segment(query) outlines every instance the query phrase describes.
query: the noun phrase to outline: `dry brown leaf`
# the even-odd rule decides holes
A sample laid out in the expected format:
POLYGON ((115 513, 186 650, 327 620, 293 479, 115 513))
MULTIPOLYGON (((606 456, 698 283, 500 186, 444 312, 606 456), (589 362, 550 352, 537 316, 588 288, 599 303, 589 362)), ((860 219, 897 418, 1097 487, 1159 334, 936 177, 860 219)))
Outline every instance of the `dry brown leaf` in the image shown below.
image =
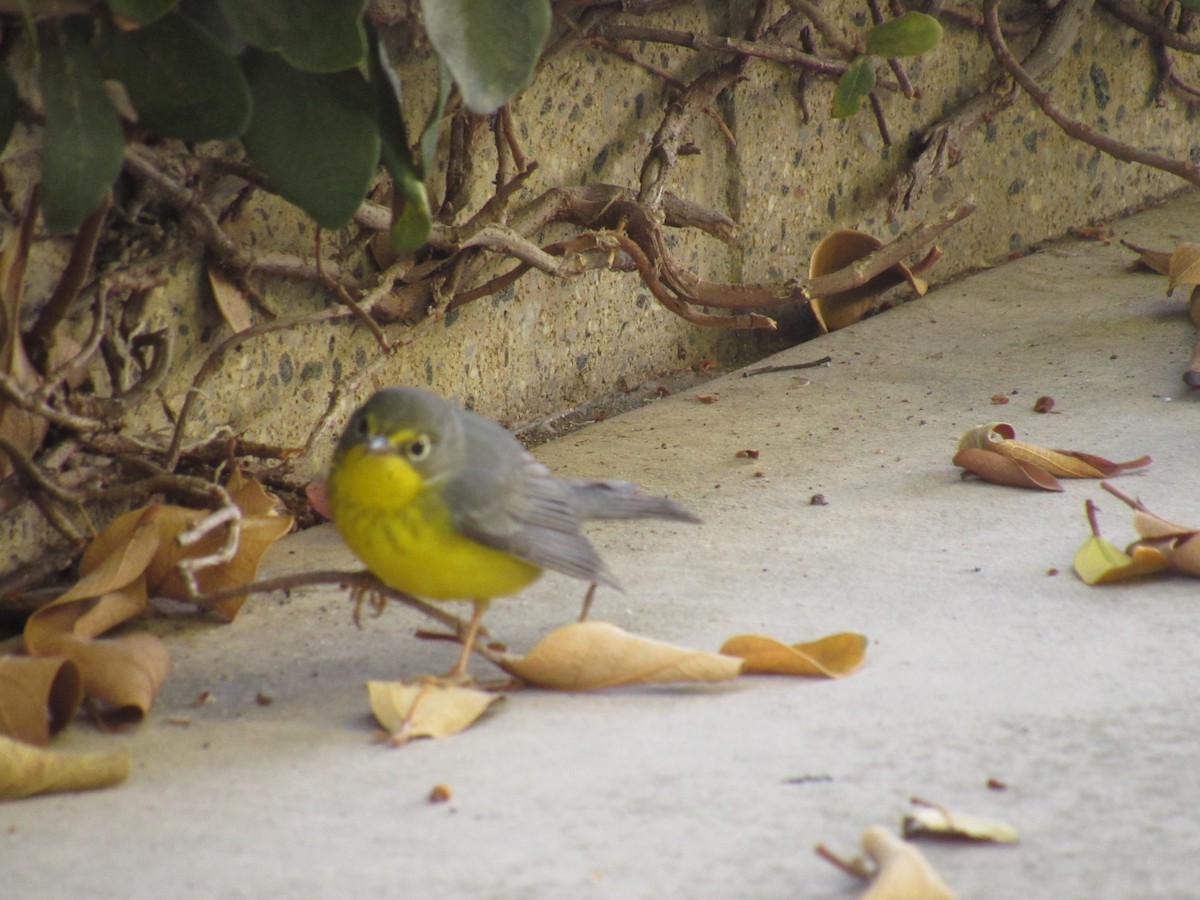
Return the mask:
POLYGON ((434 682, 416 683, 371 681, 367 684, 372 712, 380 724, 388 733, 392 743, 399 745, 416 738, 426 737, 437 738, 460 732, 475 722, 501 696, 476 689, 434 682))
POLYGON ((43 746, 75 717, 83 696, 82 681, 78 667, 67 658, 0 657, 0 733, 30 744, 43 746))
POLYGON ((1179 285, 1200 285, 1200 244, 1192 243, 1185 243, 1177 246, 1170 256, 1167 273, 1168 279, 1168 297, 1179 285))
MULTIPOLYGON (((36 214, 32 195, 26 206, 20 227, 11 234, 0 254, 0 370, 22 389, 31 390, 40 386, 40 379, 27 357, 20 334, 20 309, 24 277, 36 214)), ((50 424, 45 418, 26 411, 5 398, 0 398, 0 435, 25 456, 31 457, 39 448, 50 424)), ((0 451, 0 481, 12 473, 12 464, 7 454, 0 451)))
POLYGON ((921 805, 905 816, 902 821, 902 832, 905 839, 917 837, 957 838, 974 841, 1013 844, 1019 842, 1019 834, 1016 828, 1006 823, 951 811, 938 806, 921 805))
POLYGON ((210 264, 207 268, 208 278, 216 304, 224 320, 235 334, 252 327, 253 321, 251 306, 240 286, 228 277, 222 269, 210 264))
POLYGON ((0 799, 18 799, 42 793, 85 790, 112 786, 125 781, 131 771, 131 758, 127 750, 101 753, 74 753, 37 748, 0 735, 0 799))
POLYGON ((985 450, 976 448, 965 448, 958 451, 953 458, 952 463, 964 470, 964 477, 969 473, 986 481, 1000 485, 1060 492, 1064 490, 1060 482, 1053 476, 1038 467, 985 450))
POLYGON ((1171 253, 1163 251, 1157 251, 1122 240, 1122 245, 1138 254, 1138 259, 1131 263, 1129 267, 1132 270, 1143 268, 1161 275, 1167 275, 1170 267, 1171 253))
MULTIPOLYGON (((875 307, 879 297, 888 290, 907 280, 920 297, 928 290, 927 283, 914 275, 905 264, 897 263, 858 288, 827 296, 811 298, 810 305, 820 325, 826 332, 840 329, 859 320, 875 307)), ((810 260, 809 277, 814 278, 833 273, 878 250, 884 244, 881 240, 867 233, 847 229, 834 231, 821 240, 814 250, 810 260)))
POLYGON ((869 888, 862 896, 861 900, 954 900, 955 895, 928 862, 918 848, 900 838, 881 826, 870 826, 863 832, 862 841, 864 850, 876 863, 878 870, 869 888))
MULTIPOLYGON (((79 668, 85 694, 101 703, 96 713, 111 727, 142 721, 170 668, 169 652, 159 639, 143 633, 99 640, 99 636, 144 611, 150 594, 189 600, 187 589, 176 567, 180 560, 210 554, 222 546, 227 536, 223 527, 185 549, 177 538, 207 515, 206 511, 155 503, 118 517, 86 548, 80 563, 81 578, 71 589, 33 614, 25 625, 24 640, 29 654, 42 657, 66 656, 79 668)), ((275 499, 258 484, 235 473, 227 488, 244 511, 237 553, 231 561, 199 571, 196 579, 205 592, 252 581, 264 550, 291 528, 291 517, 277 514, 275 499)), ((244 596, 210 605, 220 613, 231 619, 244 601, 244 596)))
POLYGON ((587 621, 556 628, 523 657, 505 656, 501 666, 511 674, 525 681, 545 688, 574 691, 593 690, 620 686, 680 682, 706 682, 734 679, 742 669, 742 660, 729 656, 686 648, 629 633, 609 623, 587 621))
POLYGON ((1192 535, 1200 530, 1169 521, 1145 509, 1134 509, 1133 522, 1135 531, 1144 539, 1178 538, 1192 535))
POLYGON ((953 462, 968 472, 993 483, 1055 491, 1063 490, 1055 477, 1084 478, 1107 478, 1125 471, 1150 465, 1152 459, 1148 456, 1125 462, 1114 462, 1094 454, 1079 451, 1050 449, 1015 439, 1015 429, 1007 423, 999 422, 972 427, 961 435, 953 462), (992 455, 1011 461, 1017 465, 1009 465, 987 458, 992 455))
POLYGON ((747 674, 758 673, 826 677, 835 678, 847 675, 859 668, 865 657, 868 641, 864 635, 844 632, 829 635, 815 641, 788 645, 773 638, 759 635, 741 635, 728 639, 720 649, 720 653, 744 659, 742 673, 747 674))

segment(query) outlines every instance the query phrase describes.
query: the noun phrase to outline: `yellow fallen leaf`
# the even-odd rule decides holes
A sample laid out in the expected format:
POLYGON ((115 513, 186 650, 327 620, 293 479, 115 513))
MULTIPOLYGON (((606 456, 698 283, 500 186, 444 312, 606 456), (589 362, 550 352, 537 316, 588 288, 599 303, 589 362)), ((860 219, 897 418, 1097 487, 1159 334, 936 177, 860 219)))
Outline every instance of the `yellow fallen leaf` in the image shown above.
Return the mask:
POLYGON ((33 747, 0 735, 0 799, 17 799, 41 793, 84 790, 111 786, 123 782, 130 774, 131 760, 128 751, 96 753, 73 753, 33 747))
POLYGON ((918 848, 879 826, 870 826, 863 832, 862 841, 864 850, 878 866, 878 870, 869 888, 862 896, 861 900, 954 900, 955 895, 928 862, 918 848))
POLYGON ((1157 572, 1169 567, 1167 557, 1158 549, 1144 545, 1136 544, 1131 547, 1132 553, 1126 553, 1101 536, 1091 535, 1075 553, 1073 565, 1079 578, 1089 585, 1106 584, 1129 580, 1157 572))
POLYGON ((759 635, 740 635, 726 640, 719 653, 744 659, 743 674, 757 673, 828 677, 832 678, 844 676, 856 670, 864 660, 868 641, 864 635, 853 633, 836 633, 811 642, 788 645, 773 638, 759 635))
POLYGON ((79 668, 68 658, 0 657, 0 732, 26 743, 43 746, 74 717, 82 700, 83 691, 79 668))
POLYGON ((503 697, 495 694, 467 687, 430 682, 422 683, 388 682, 371 681, 367 684, 372 712, 383 728, 388 732, 393 743, 399 745, 416 738, 427 737, 435 738, 457 733, 470 726, 494 703, 503 697))
POLYGON ((502 666, 507 672, 527 682, 546 688, 576 691, 601 689, 620 686, 678 682, 705 682, 734 679, 742 669, 742 660, 725 655, 695 650, 632 634, 609 623, 586 621, 561 627, 551 632, 523 657, 507 656, 502 658, 502 666))
POLYGON ((1177 246, 1170 256, 1167 273, 1168 277, 1168 297, 1179 285, 1200 285, 1200 244, 1192 243, 1185 243, 1177 246))
POLYGON ((927 836, 942 838, 959 838, 976 841, 1012 844, 1019 842, 1019 834, 1016 828, 1005 823, 967 814, 954 812, 935 806, 919 806, 902 819, 902 830, 904 838, 927 836))
POLYGON ((1056 476, 1070 478, 1107 478, 1124 471, 1148 466, 1153 460, 1148 456, 1125 462, 1114 462, 1093 454, 1080 451, 1049 449, 1017 440, 1009 440, 995 444, 994 451, 1008 457, 1035 465, 1056 476))

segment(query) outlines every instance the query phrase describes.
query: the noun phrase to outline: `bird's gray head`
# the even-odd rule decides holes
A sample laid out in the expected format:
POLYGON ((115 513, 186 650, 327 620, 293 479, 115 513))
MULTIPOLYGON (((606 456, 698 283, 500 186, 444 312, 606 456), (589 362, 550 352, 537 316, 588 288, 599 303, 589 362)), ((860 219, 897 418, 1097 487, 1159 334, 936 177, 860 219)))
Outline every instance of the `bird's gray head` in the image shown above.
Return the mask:
POLYGON ((370 454, 400 456, 426 478, 434 477, 454 465, 461 455, 462 429, 459 411, 449 402, 430 391, 413 387, 391 387, 377 391, 351 416, 335 450, 335 459, 339 459, 356 447, 370 454))

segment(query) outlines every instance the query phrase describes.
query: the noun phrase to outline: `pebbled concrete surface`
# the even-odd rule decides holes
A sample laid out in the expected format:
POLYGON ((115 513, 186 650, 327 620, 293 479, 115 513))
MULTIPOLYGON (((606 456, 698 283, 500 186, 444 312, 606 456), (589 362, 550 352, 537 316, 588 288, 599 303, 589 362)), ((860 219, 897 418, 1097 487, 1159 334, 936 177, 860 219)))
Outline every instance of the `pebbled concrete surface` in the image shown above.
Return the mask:
MULTIPOLYGON (((1197 402, 1179 380, 1193 337, 1181 297, 1166 299, 1164 279, 1124 271, 1130 255, 1115 243, 1065 243, 939 289, 924 299, 778 356, 776 364, 832 355, 830 368, 745 378, 733 373, 702 388, 721 397, 709 406, 684 392, 538 448, 537 454, 562 474, 621 475, 687 500, 707 521, 699 529, 633 522, 591 530, 628 592, 600 594, 593 615, 648 635, 714 650, 730 634, 761 630, 792 641, 853 629, 872 638, 866 667, 838 683, 754 678, 721 687, 629 690, 590 695, 517 692, 467 734, 392 750, 373 743, 364 681, 437 671, 451 662, 453 647, 412 639, 415 615, 396 607, 355 630, 345 596, 328 590, 253 599, 234 624, 222 627, 175 614, 160 620, 176 666, 148 723, 127 736, 107 737, 78 724, 56 746, 81 750, 129 744, 137 760, 131 781, 115 790, 0 805, 0 894, 7 898, 82 897, 855 897, 860 887, 811 853, 818 841, 850 856, 865 825, 896 825, 912 794, 1018 826, 1019 847, 923 844, 927 856, 961 897, 1194 898, 1200 878, 1198 583, 1177 577, 1096 590, 1069 572, 1073 552, 1086 534, 1083 500, 1098 500, 1106 533, 1119 544, 1132 537, 1127 510, 1092 483, 1073 482, 1058 496, 961 481, 950 460, 961 430, 1003 418, 1031 442, 1090 450, 1119 460, 1151 453, 1154 466, 1119 483, 1165 517, 1200 524, 1195 458, 1197 402), (440 781, 454 789, 452 802, 430 806, 425 796, 440 781), (1056 398, 1055 415, 1031 411, 1041 394, 1056 398), (203 690, 217 702, 192 706, 203 690)), ((550 575, 519 597, 497 602, 487 622, 512 648, 526 647, 577 613, 578 586, 550 575)), ((1200 199, 1192 196, 1117 224, 1116 234, 1158 248, 1194 237, 1200 199)), ((350 564, 331 529, 291 536, 269 556, 269 571, 350 564)))

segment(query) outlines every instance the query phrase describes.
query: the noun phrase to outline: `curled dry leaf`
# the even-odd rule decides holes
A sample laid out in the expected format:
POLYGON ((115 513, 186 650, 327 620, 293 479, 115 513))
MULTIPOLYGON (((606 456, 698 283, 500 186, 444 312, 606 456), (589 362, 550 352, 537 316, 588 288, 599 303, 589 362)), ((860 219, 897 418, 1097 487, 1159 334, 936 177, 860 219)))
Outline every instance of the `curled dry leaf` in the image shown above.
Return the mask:
POLYGON ((30 744, 43 746, 75 716, 83 697, 82 682, 78 667, 72 661, 62 658, 40 658, 8 656, 0 658, 0 733, 30 744))
POLYGON ((862 841, 864 851, 878 865, 878 870, 869 888, 862 896, 861 900, 954 900, 955 895, 916 847, 900 838, 881 826, 870 826, 863 832, 862 841))
MULTIPOLYGON (((858 321, 876 306, 879 296, 906 280, 921 297, 928 291, 928 284, 902 263, 897 263, 861 286, 835 294, 812 298, 810 305, 822 329, 827 332, 839 329, 858 321)), ((831 274, 869 255, 883 246, 883 242, 870 234, 853 230, 838 230, 827 235, 816 247, 810 260, 809 273, 810 279, 831 274)))
MULTIPOLYGON (((67 657, 79 668, 85 694, 101 702, 101 719, 109 725, 133 724, 143 719, 170 668, 168 651, 158 638, 143 633, 98 640, 105 632, 145 611, 149 595, 188 599, 187 590, 175 567, 180 560, 210 554, 226 539, 222 528, 186 549, 177 542, 180 535, 206 515, 205 511, 155 503, 116 518, 86 549, 80 561, 80 580, 65 593, 34 613, 27 622, 23 638, 28 652, 37 657, 67 657)), ((197 573, 202 590, 210 591, 253 581, 263 551, 291 527, 291 517, 276 514, 274 498, 259 485, 235 473, 227 488, 244 513, 238 550, 232 560, 197 573)), ((216 611, 232 619, 244 597, 212 605, 216 611)))
POLYGON ((720 653, 740 658, 744 661, 742 672, 746 674, 757 673, 825 677, 833 678, 845 676, 856 670, 864 660, 868 641, 864 635, 853 633, 835 633, 814 641, 789 645, 769 637, 758 635, 742 635, 731 638, 721 647, 720 653))
POLYGON ((1063 490, 1055 476, 1070 478, 1107 478, 1128 470, 1144 467, 1153 461, 1148 455, 1127 462, 1114 462, 1097 455, 1080 451, 1049 449, 1015 439, 1015 429, 1007 423, 992 423, 971 428, 961 436, 953 462, 968 472, 993 483, 1055 491, 1063 490), (989 453, 1014 463, 1000 463, 986 458, 989 453))
POLYGON ((123 782, 130 774, 131 760, 128 751, 97 753, 71 753, 33 747, 0 735, 0 799, 18 799, 42 793, 85 790, 112 786, 123 782))
POLYGON ((972 815, 953 812, 937 806, 922 805, 906 815, 902 821, 902 832, 905 839, 925 836, 941 838, 956 838, 974 841, 1013 844, 1019 842, 1019 831, 1009 824, 972 815))
MULTIPOLYGON (((32 194, 19 228, 13 231, 0 254, 0 373, 7 375, 19 388, 31 390, 41 385, 37 373, 28 359, 21 339, 19 323, 22 288, 36 214, 32 194)), ((6 398, 0 398, 0 435, 28 458, 38 450, 48 429, 49 421, 15 405, 6 398)), ((12 464, 7 454, 0 451, 0 481, 12 473, 12 464)))
POLYGON ((422 683, 388 682, 371 681, 367 685, 372 712, 380 724, 388 733, 393 744, 401 745, 415 738, 428 737, 435 738, 457 733, 472 725, 501 696, 472 688, 429 681, 422 683))
POLYGON ((632 634, 609 623, 586 621, 561 627, 551 632, 523 657, 506 656, 500 661, 504 670, 524 681, 546 688, 574 691, 593 690, 620 686, 680 682, 710 682, 736 678, 742 669, 742 660, 730 656, 690 649, 632 634))
POLYGON ((1052 475, 1033 465, 980 449, 968 448, 959 450, 952 459, 953 464, 963 469, 963 477, 974 475, 991 483, 1007 486, 1036 489, 1055 492, 1064 491, 1061 483, 1052 475))
POLYGON ((1142 269, 1162 275, 1168 274, 1171 256, 1170 252, 1155 250, 1137 245, 1121 239, 1120 243, 1128 249, 1138 254, 1138 258, 1128 265, 1131 271, 1142 269))

